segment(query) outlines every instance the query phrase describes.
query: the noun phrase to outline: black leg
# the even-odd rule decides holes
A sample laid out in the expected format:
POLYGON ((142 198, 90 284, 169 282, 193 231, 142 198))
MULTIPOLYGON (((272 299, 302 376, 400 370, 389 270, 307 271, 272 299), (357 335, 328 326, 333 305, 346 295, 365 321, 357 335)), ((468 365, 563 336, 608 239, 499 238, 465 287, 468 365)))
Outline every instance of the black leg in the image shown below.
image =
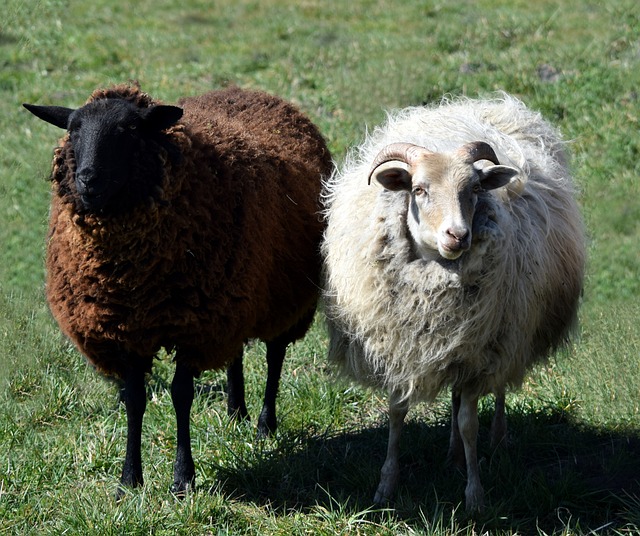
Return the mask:
POLYGON ((248 413, 245 401, 245 391, 243 371, 243 358, 242 353, 227 367, 227 393, 228 397, 227 406, 228 415, 232 417, 239 417, 243 419, 248 419, 248 413))
POLYGON ((139 370, 133 370, 126 376, 123 392, 122 392, 126 409, 127 421, 127 439, 126 454, 121 479, 121 486, 116 497, 121 499, 125 487, 135 487, 143 484, 143 476, 141 456, 141 442, 143 417, 146 409, 146 393, 144 372, 139 370))
POLYGON ((190 413, 194 397, 194 374, 188 367, 178 362, 171 388, 171 394, 176 416, 177 428, 177 448, 174 469, 174 483, 171 489, 173 493, 183 496, 187 489, 195 487, 195 468, 192 456, 190 436, 190 413))
POLYGON ((258 422, 258 435, 264 437, 274 433, 277 427, 276 402, 282 368, 288 343, 278 339, 266 343, 267 351, 267 360, 268 372, 264 398, 263 407, 258 422))

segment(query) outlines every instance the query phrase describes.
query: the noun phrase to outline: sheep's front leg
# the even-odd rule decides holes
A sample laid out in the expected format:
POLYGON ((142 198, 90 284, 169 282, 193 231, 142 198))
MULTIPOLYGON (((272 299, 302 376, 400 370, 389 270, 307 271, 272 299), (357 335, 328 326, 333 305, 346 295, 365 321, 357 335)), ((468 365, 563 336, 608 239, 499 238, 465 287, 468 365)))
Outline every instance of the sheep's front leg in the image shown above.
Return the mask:
POLYGON ((170 491, 182 496, 188 489, 195 487, 195 468, 192 456, 190 436, 190 413, 194 397, 194 374, 190 368, 178 362, 171 387, 172 400, 176 416, 177 430, 177 448, 174 466, 174 482, 170 491))
POLYGON ((408 411, 408 402, 401 399, 398 393, 391 393, 389 399, 389 434, 386 460, 381 470, 381 478, 374 499, 374 503, 379 504, 383 504, 390 501, 396 489, 399 478, 400 471, 399 458, 399 443, 404 420, 408 411))
POLYGON ((126 452, 119 489, 116 496, 119 500, 124 494, 124 488, 141 486, 143 482, 143 474, 141 456, 142 423, 146 407, 145 373, 141 370, 131 370, 125 378, 124 388, 122 393, 125 405, 127 418, 127 439, 126 452))
POLYGON ((477 457, 477 438, 479 426, 477 409, 478 399, 478 395, 471 395, 463 390, 461 394, 460 409, 458 413, 458 424, 464 447, 467 471, 467 484, 465 492, 467 511, 471 511, 482 510, 484 503, 484 492, 480 480, 479 469, 477 457))
POLYGON ((267 353, 266 357, 268 369, 267 380, 265 389, 263 406, 258 421, 258 436, 263 437, 269 436, 275 432, 277 427, 276 400, 279 388, 280 377, 288 343, 281 339, 277 339, 266 343, 267 353))

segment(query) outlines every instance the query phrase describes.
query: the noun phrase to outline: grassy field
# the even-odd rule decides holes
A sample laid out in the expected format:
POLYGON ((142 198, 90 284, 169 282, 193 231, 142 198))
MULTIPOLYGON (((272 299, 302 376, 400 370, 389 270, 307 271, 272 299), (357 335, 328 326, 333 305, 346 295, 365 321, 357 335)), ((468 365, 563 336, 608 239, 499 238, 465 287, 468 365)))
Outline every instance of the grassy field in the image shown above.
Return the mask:
MULTIPOLYGON (((640 532, 640 304, 640 9, 637 0, 540 2, 518 0, 292 1, 276 0, 141 0, 136 3, 68 0, 4 0, 0 25, 0 468, 0 534, 448 534, 636 534, 640 532), (436 404, 412 409, 403 438, 403 477, 396 502, 388 510, 373 509, 371 501, 386 451, 385 396, 336 381, 325 363, 326 337, 320 317, 305 340, 291 348, 284 369, 279 405, 280 428, 275 438, 257 442, 252 425, 230 423, 225 414, 222 372, 203 374, 192 413, 192 435, 199 490, 180 502, 169 494, 175 442, 175 422, 168 388, 173 368, 169 358, 160 359, 150 380, 143 444, 146 484, 117 503, 113 499, 123 459, 126 425, 116 386, 98 377, 59 333, 43 300, 43 260, 49 192, 47 179, 52 150, 60 133, 21 109, 21 102, 79 106, 96 86, 137 79, 145 91, 168 102, 230 83, 267 90, 294 101, 313 118, 327 138, 337 162, 388 109, 437 100, 444 94, 476 96, 501 89, 516 94, 559 126, 570 143, 589 238, 589 259, 579 341, 533 372, 520 392, 508 395, 509 448, 491 453, 487 443, 492 401, 483 402, 481 414, 481 473, 490 502, 484 514, 468 517, 461 505, 466 477, 446 466, 449 409, 446 393, 436 404)), ((263 345, 248 348, 248 400, 254 420, 259 410, 265 374, 263 345)))

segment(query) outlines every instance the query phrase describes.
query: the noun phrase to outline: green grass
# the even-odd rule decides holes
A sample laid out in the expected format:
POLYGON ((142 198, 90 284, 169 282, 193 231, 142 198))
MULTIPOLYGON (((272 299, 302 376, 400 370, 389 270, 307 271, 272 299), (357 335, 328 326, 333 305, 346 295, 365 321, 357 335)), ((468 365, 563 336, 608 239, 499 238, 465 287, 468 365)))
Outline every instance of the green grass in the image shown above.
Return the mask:
MULTIPOLYGON (((0 534, 568 534, 628 534, 640 532, 640 254, 640 8, 635 0, 542 2, 489 0, 376 2, 368 0, 286 2, 282 0, 141 0, 135 3, 68 0, 6 0, 0 22, 0 498, 0 534), (123 457, 126 425, 116 386, 100 378, 59 334, 43 299, 43 260, 49 192, 47 180, 52 150, 60 133, 22 110, 21 102, 79 106, 96 86, 137 78, 147 92, 168 102, 230 83, 271 91, 297 103, 321 127, 337 160, 392 108, 437 100, 444 94, 478 95, 501 89, 518 95, 560 127, 571 146, 589 238, 589 259, 579 341, 533 372, 521 391, 508 396, 510 437, 507 449, 493 453, 487 446, 491 400, 481 406, 481 471, 489 502, 486 512, 471 519, 463 511, 464 475, 445 466, 449 406, 445 395, 432 406, 419 406, 411 411, 403 438, 403 476, 396 502, 389 509, 375 510, 370 504, 387 447, 384 396, 336 381, 325 362, 326 336, 320 318, 308 336, 288 352, 279 400, 280 428, 275 438, 256 442, 253 425, 230 423, 226 416, 222 372, 204 373, 192 414, 192 436, 199 491, 178 502, 169 494, 176 429, 168 388, 173 370, 169 358, 159 360, 150 382, 143 451, 146 484, 117 503, 113 500, 123 457)), ((247 386, 252 417, 258 414, 265 375, 264 348, 258 344, 249 348, 247 386)))

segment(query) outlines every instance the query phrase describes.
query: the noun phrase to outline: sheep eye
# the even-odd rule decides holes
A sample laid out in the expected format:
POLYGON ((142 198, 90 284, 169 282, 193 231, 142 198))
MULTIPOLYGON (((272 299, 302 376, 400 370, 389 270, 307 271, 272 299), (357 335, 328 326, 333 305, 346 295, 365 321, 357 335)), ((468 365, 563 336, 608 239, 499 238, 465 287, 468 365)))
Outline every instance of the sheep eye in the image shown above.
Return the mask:
POLYGON ((413 194, 417 196, 420 196, 426 194, 426 192, 424 188, 420 186, 417 186, 413 188, 413 194))
POLYGON ((482 186, 479 184, 475 184, 472 189, 472 190, 474 194, 478 194, 482 192, 483 190, 482 186))
POLYGON ((117 125, 116 129, 118 133, 123 133, 126 131, 134 131, 137 129, 137 125, 133 123, 129 124, 123 125, 117 125))

